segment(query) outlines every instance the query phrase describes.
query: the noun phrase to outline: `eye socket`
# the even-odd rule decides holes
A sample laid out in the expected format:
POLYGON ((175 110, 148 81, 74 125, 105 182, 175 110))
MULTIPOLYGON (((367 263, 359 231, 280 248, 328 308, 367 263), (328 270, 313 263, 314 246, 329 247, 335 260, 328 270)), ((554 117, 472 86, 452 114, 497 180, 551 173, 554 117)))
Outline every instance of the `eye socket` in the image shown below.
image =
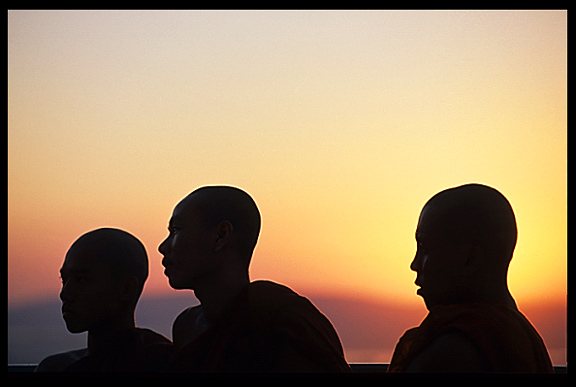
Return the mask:
POLYGON ((90 279, 88 276, 82 275, 72 275, 71 277, 67 276, 59 276, 60 279, 63 287, 65 285, 70 281, 73 281, 73 283, 82 284, 88 283, 90 279))

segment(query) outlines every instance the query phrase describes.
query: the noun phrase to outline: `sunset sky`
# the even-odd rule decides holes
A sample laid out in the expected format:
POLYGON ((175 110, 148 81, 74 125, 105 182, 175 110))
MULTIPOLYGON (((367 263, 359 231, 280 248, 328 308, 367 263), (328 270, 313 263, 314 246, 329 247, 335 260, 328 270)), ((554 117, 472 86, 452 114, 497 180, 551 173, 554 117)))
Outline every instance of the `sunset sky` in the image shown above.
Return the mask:
POLYGON ((163 274, 157 246, 165 238, 167 223, 175 204, 196 187, 209 184, 229 184, 243 188, 253 196, 262 211, 263 227, 251 268, 251 279, 268 278, 302 291, 343 296, 360 296, 421 305, 409 266, 415 252, 414 233, 421 208, 439 190, 475 181, 498 188, 510 201, 517 216, 519 239, 509 274, 509 286, 518 303, 565 303, 567 288, 567 11, 8 11, 8 301, 12 304, 59 297, 59 270, 68 246, 84 232, 104 226, 122 228, 140 238, 149 252, 150 274, 144 296, 174 293, 163 274))

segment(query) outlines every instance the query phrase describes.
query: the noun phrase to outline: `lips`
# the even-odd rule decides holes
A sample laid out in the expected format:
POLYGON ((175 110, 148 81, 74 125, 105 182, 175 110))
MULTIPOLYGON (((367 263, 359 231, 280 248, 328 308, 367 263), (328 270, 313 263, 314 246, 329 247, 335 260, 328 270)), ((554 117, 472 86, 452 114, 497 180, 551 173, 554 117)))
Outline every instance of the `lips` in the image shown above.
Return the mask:
POLYGON ((169 268, 167 267, 171 266, 171 264, 169 260, 165 257, 164 257, 161 262, 161 263, 165 268, 169 268))
POLYGON ((74 310, 69 306, 66 304, 64 304, 61 309, 62 315, 64 316, 72 314, 74 314, 74 310))
POLYGON ((165 268, 164 273, 167 277, 169 271, 171 266, 172 267, 173 266, 171 262, 165 258, 162 260, 162 264, 165 268))
POLYGON ((418 288, 416 294, 421 295, 422 293, 422 285, 418 280, 418 278, 415 282, 415 285, 419 287, 419 290, 418 288))

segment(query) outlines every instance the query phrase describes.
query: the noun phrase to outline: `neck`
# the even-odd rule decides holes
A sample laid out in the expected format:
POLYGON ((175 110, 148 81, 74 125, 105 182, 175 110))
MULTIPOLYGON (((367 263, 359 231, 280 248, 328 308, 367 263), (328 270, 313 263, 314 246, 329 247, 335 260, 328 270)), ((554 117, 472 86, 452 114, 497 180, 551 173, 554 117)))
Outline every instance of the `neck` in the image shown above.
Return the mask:
POLYGON ((478 302, 499 303, 503 303, 515 309, 517 308, 515 301, 510 293, 506 283, 504 280, 504 282, 496 283, 491 286, 486 286, 486 282, 479 286, 470 289, 470 293, 468 296, 469 302, 478 302))
POLYGON ((494 291, 490 291, 486 292, 484 299, 481 301, 503 303, 515 309, 517 309, 516 303, 514 299, 510 293, 507 287, 500 289, 495 289, 494 291))
POLYGON ((101 352, 112 346, 116 340, 115 336, 118 332, 135 328, 134 313, 130 314, 132 315, 120 316, 117 318, 107 320, 90 329, 88 332, 88 354, 93 354, 101 352))
POLYGON ((219 275, 218 278, 212 278, 194 287, 195 296, 200 300, 204 314, 207 320, 212 324, 216 323, 230 306, 232 302, 236 299, 241 292, 250 282, 249 277, 247 272, 228 272, 223 275, 219 275))

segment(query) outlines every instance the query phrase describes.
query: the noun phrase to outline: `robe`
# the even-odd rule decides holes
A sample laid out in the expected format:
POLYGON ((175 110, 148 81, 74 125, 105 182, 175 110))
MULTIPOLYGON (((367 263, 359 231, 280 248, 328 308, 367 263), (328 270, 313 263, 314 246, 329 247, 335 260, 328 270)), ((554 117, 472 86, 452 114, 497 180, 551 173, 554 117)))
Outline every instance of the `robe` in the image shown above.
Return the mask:
POLYGON ((81 358, 67 367, 63 372, 98 373, 102 372, 123 373, 143 373, 160 372, 164 370, 170 355, 173 351, 172 344, 170 340, 159 334, 148 329, 138 328, 120 331, 114 335, 112 342, 113 344, 104 351, 96 354, 91 354, 81 358))
POLYGON ((499 373, 503 372, 516 373, 552 373, 553 369, 545 344, 536 330, 526 318, 516 309, 504 304, 494 303, 473 303, 458 305, 439 305, 432 308, 419 327, 408 330, 400 339, 395 349, 388 372, 404 372, 417 355, 436 339, 447 333, 455 333, 463 335, 473 343, 481 355, 488 372, 499 373))
POLYGON ((235 300, 219 321, 211 326, 194 340, 173 354, 169 370, 173 372, 300 372, 349 372, 350 368, 346 362, 340 340, 332 324, 309 300, 297 294, 287 287, 268 281, 256 281, 249 284, 235 300))

